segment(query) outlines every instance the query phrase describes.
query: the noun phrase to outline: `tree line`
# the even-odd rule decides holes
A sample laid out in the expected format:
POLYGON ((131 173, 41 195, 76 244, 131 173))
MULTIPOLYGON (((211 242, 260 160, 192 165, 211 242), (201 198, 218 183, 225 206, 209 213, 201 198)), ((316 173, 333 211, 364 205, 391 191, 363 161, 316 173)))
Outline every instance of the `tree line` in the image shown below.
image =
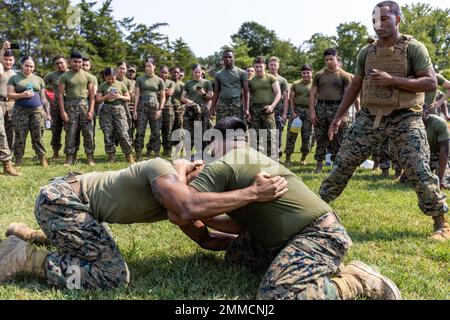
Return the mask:
MULTIPOLYGON (((52 57, 61 54, 67 56, 72 50, 77 50, 90 57, 94 65, 93 72, 97 74, 106 67, 124 61, 141 66, 146 57, 154 57, 159 65, 176 66, 188 69, 195 63, 200 63, 213 70, 219 70, 222 50, 233 49, 236 57, 236 65, 242 68, 252 64, 254 57, 261 55, 268 57, 277 55, 281 60, 281 74, 291 82, 299 77, 299 66, 309 62, 317 71, 324 66, 322 52, 329 47, 336 48, 343 60, 343 69, 354 73, 357 53, 367 42, 371 35, 365 26, 358 22, 347 22, 339 24, 336 29, 336 35, 315 34, 308 40, 300 44, 295 44, 288 40, 280 39, 275 32, 256 22, 244 22, 239 29, 219 51, 207 57, 196 57, 189 45, 181 38, 172 40, 160 30, 169 24, 160 21, 149 25, 135 22, 133 17, 118 20, 113 16, 112 0, 106 0, 102 2, 82 0, 77 6, 72 6, 70 0, 3 0, 0 5, 0 38, 19 45, 19 56, 31 55, 35 60, 37 70, 41 75, 53 70, 52 57)), ((414 36, 426 45, 437 70, 450 79, 450 60, 448 56, 450 45, 450 8, 443 9, 434 8, 424 2, 402 6, 403 18, 400 32, 414 36)))

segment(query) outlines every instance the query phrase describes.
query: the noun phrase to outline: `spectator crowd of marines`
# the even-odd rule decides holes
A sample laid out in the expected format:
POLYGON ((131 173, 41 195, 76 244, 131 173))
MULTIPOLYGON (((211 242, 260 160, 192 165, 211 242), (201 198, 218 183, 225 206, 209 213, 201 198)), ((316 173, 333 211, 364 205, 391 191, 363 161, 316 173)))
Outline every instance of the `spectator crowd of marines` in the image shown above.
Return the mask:
MULTIPOLYGON (((259 151, 276 163, 284 152, 286 166, 291 166, 298 136, 301 132, 300 166, 307 166, 307 158, 315 145, 316 174, 322 173, 327 154, 333 164, 331 172, 321 185, 318 200, 302 184, 297 188, 314 202, 311 210, 318 213, 301 228, 312 222, 315 229, 331 225, 339 232, 340 251, 335 253, 339 258, 330 271, 337 272, 341 260, 352 243, 338 219, 327 204, 340 196, 356 169, 371 156, 375 160, 374 170, 381 169, 384 176, 388 176, 391 164, 399 181, 411 181, 417 194, 420 209, 434 220, 433 239, 444 241, 450 239, 450 228, 444 217, 448 210, 445 194, 450 135, 447 123, 449 117, 446 102, 450 95, 450 82, 436 73, 425 46, 411 36, 399 34, 400 9, 393 1, 379 3, 374 12, 374 27, 379 39, 369 41, 356 58, 356 70, 354 75, 344 71, 336 48, 324 50, 325 69, 316 71, 308 64, 299 67, 300 79, 291 84, 279 74, 280 62, 279 57, 255 57, 254 64, 244 70, 235 66, 233 51, 223 51, 222 69, 215 73, 198 65, 193 65, 191 81, 182 82, 186 71, 178 67, 157 66, 153 58, 145 60, 142 76, 137 76, 138 68, 124 61, 103 70, 101 84, 89 71, 92 67, 89 59, 78 52, 71 53, 68 61, 62 55, 54 58, 55 70, 42 78, 34 74, 34 62, 32 57, 21 58, 21 71, 14 72, 15 59, 8 40, 4 43, 0 55, 0 157, 6 175, 19 176, 18 168, 22 167, 27 135, 31 132, 33 149, 43 167, 49 167, 43 140, 44 128, 52 130, 52 160, 59 160, 62 147, 62 129, 66 131, 64 144, 65 166, 72 166, 77 159, 82 136, 87 163, 95 166, 95 135, 96 115, 104 135, 105 150, 109 162, 116 162, 116 148, 119 144, 128 163, 143 162, 145 157, 152 159, 190 153, 194 149, 200 153, 215 143, 217 152, 222 152, 217 140, 203 139, 204 133, 215 126, 224 132, 228 129, 242 129, 246 134, 239 143, 250 143, 254 152, 239 144, 233 148, 247 156, 259 151), (350 124, 349 109, 353 106, 356 116, 350 124), (145 146, 145 137, 150 126, 150 141, 145 146), (286 129, 286 148, 282 149, 282 138, 286 129), (201 135, 199 144, 197 128, 201 135), (447 89, 446 94, 438 90, 447 89)), ((348 275, 332 279, 316 273, 314 289, 302 282, 304 293, 280 287, 276 275, 293 263, 288 251, 305 250, 309 243, 301 248, 291 246, 268 253, 267 248, 254 247, 255 261, 245 261, 253 265, 260 263, 267 269, 273 259, 279 263, 270 267, 258 294, 260 298, 346 298, 369 292, 371 288, 352 286, 348 281, 358 282, 348 275), (258 261, 266 253, 269 261, 258 261)), ((212 163, 191 185, 199 192, 222 192, 249 187, 236 182, 233 186, 226 186, 237 174, 224 178, 229 159, 225 157, 222 165, 212 163)), ((113 260, 95 266, 121 276, 105 284, 98 279, 100 271, 89 271, 92 281, 85 288, 115 287, 129 281, 128 268, 109 237, 113 260)), ((153 197, 177 217, 168 217, 181 227, 185 227, 177 213, 182 211, 152 187, 153 197)), ((99 207, 97 215, 107 222, 116 223, 138 223, 146 220, 140 216, 131 222, 121 215, 116 222, 99 207)), ((382 298, 399 298, 399 293, 393 284, 383 277, 386 286, 382 298)), ((47 219, 56 218, 42 208, 40 224, 48 237, 55 234, 46 228, 47 219)), ((37 253, 40 257, 55 265, 73 258, 37 253)), ((227 252, 229 261, 235 259, 244 244, 236 240, 227 252)), ((34 235, 38 233, 17 225, 10 228, 9 235, 34 235)), ((238 238, 241 242, 254 235, 246 220, 237 218, 246 231, 238 238)), ((47 264, 46 275, 52 274, 51 283, 60 284, 64 271, 51 271, 47 264)), ((168 175, 177 173, 164 162, 157 162, 168 175)), ((64 178, 61 183, 80 184, 76 177, 64 178)), ((188 170, 178 163, 178 175, 190 173, 193 169, 188 170)), ((283 167, 276 174, 285 177, 291 174, 283 167)), ((86 189, 96 177, 92 176, 83 183, 86 189)), ((96 230, 108 237, 106 230, 99 224, 96 230)), ((346 269, 366 269, 359 264, 354 264, 346 269)), ((47 197, 54 196, 55 189, 47 188, 47 197)), ((305 267, 297 276, 298 280, 308 272, 305 267)), ((215 206, 210 213, 225 213, 215 206)), ((59 238, 54 242, 64 247, 65 242, 59 238)), ((245 176, 249 185, 257 172, 251 177, 245 176)), ((287 186, 293 190, 297 182, 292 182, 287 186)), ((161 181, 155 188, 165 189, 161 181)), ((41 194, 40 203, 48 201, 41 194)))

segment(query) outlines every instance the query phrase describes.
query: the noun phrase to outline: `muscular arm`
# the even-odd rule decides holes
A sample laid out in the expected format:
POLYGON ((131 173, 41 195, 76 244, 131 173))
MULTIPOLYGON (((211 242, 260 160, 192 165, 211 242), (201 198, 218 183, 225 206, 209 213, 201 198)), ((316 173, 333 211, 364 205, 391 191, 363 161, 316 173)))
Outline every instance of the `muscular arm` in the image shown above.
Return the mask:
MULTIPOLYGON (((260 193, 254 185, 243 189, 221 193, 200 193, 185 184, 174 175, 166 175, 155 180, 152 184, 152 189, 153 195, 159 202, 163 206, 178 217, 181 221, 191 221, 211 218, 222 214, 236 210, 251 203, 259 200, 260 193)), ((280 196, 288 190, 280 192, 280 196)), ((275 189, 274 195, 278 193, 275 189)))
POLYGON ((215 114, 217 103, 219 98, 220 90, 220 82, 216 79, 215 78, 214 87, 214 92, 212 100, 211 109, 211 111, 215 114))
POLYGON ((428 68, 428 69, 417 71, 414 78, 406 78, 402 77, 392 76, 385 72, 381 70, 377 70, 372 74, 370 75, 371 79, 379 86, 383 86, 387 87, 391 86, 408 91, 413 92, 423 92, 434 91, 437 89, 436 76, 435 72, 433 68, 428 68))
POLYGON ((209 231, 203 222, 199 221, 184 226, 180 226, 180 228, 184 233, 201 247, 204 249, 214 251, 222 251, 227 249, 236 236, 228 234, 212 232, 209 231))
POLYGON ((244 81, 243 84, 243 103, 244 113, 245 113, 249 112, 250 104, 250 94, 249 83, 248 81, 244 81))
POLYGON ((449 140, 442 142, 439 143, 440 148, 439 157, 439 163, 438 176, 441 186, 445 185, 444 184, 444 178, 447 167, 449 155, 449 140))

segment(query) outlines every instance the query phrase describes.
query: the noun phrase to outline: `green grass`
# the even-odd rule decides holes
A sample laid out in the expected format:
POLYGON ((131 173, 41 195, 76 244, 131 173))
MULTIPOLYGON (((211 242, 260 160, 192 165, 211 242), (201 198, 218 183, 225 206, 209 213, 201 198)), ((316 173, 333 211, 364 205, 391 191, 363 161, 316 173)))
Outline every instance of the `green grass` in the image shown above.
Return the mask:
MULTIPOLYGON (((409 187, 400 185, 394 181, 375 176, 370 170, 358 170, 340 199, 332 204, 355 243, 345 261, 356 259, 378 266, 382 273, 393 279, 400 289, 405 299, 450 299, 450 244, 432 241, 427 238, 432 233, 432 220, 421 213, 417 206, 416 194, 409 187)), ((111 292, 89 292, 62 290, 50 287, 45 282, 25 277, 13 283, 0 286, 0 299, 182 299, 254 299, 262 274, 255 274, 243 268, 224 266, 222 253, 211 253, 201 249, 188 239, 174 226, 167 222, 148 225, 111 226, 118 244, 128 263, 132 276, 131 284, 128 288, 111 292)), ((45 185, 50 178, 66 174, 69 170, 62 166, 62 162, 52 163, 50 169, 44 169, 37 165, 28 140, 26 159, 22 170, 23 176, 19 178, 0 176, 0 240, 9 223, 21 221, 37 228, 33 212, 34 202, 40 186, 45 185)), ((126 162, 121 162, 113 165, 107 164, 102 141, 102 132, 96 131, 97 149, 96 154, 97 166, 92 168, 85 165, 83 161, 76 164, 71 170, 81 172, 114 170, 126 167, 126 162)), ((292 170, 301 177, 312 190, 317 191, 327 172, 321 175, 313 174, 312 156, 308 157, 311 165, 300 169, 296 153, 292 170)), ((46 130, 45 139, 49 157, 52 151, 49 143, 51 134, 46 130)), ((118 151, 120 161, 125 159, 118 151)))

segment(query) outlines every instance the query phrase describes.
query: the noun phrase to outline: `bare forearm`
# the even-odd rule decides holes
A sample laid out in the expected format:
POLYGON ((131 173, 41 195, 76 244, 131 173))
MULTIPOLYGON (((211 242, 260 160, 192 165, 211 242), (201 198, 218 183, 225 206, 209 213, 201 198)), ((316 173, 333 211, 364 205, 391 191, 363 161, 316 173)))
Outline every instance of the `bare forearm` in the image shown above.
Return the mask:
POLYGON ((392 85, 400 89, 412 92, 424 92, 435 91, 437 88, 436 82, 432 78, 428 77, 413 78, 393 77, 392 81, 392 85))
POLYGON ((438 176, 441 184, 442 183, 443 183, 444 178, 447 167, 448 161, 449 152, 449 148, 448 147, 441 150, 440 149, 439 162, 439 169, 438 176))
POLYGON ((345 94, 340 106, 337 112, 335 119, 340 119, 347 114, 348 110, 358 97, 361 88, 358 86, 352 83, 349 87, 345 94))

